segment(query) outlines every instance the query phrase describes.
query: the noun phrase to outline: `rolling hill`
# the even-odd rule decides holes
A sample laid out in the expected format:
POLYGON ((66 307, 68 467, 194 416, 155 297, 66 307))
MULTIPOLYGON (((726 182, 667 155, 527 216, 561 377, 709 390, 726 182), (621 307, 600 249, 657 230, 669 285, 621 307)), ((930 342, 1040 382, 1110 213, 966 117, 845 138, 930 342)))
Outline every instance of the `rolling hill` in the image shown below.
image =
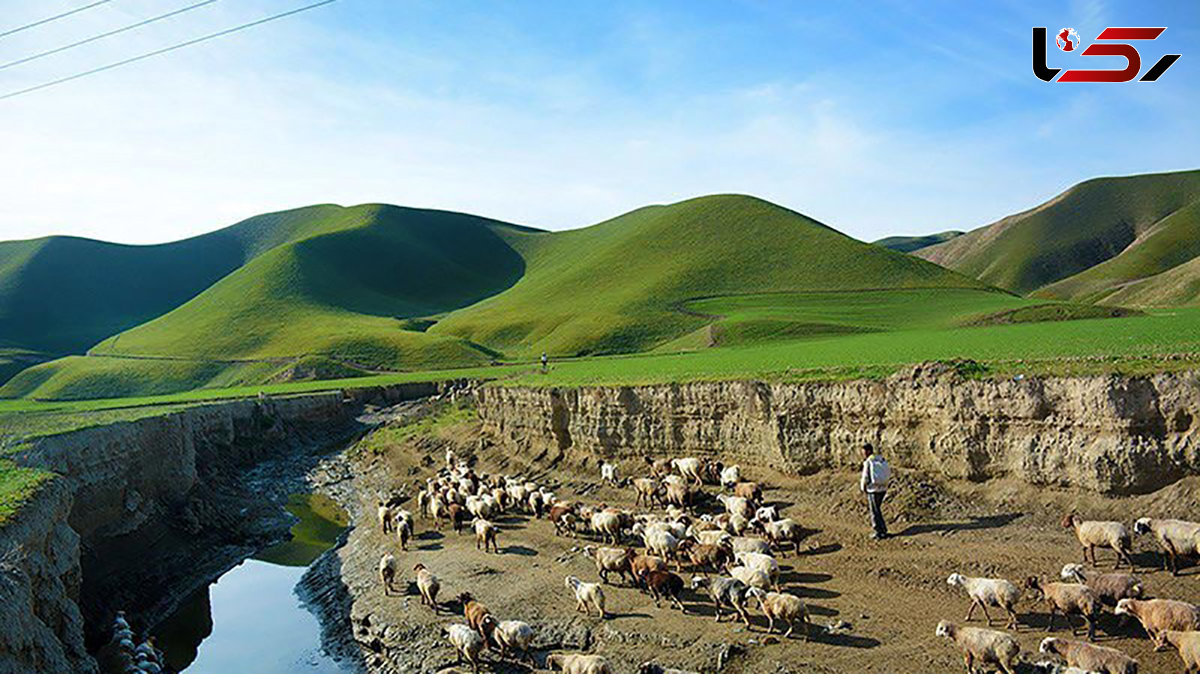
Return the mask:
POLYGON ((451 313, 430 329, 430 333, 457 336, 516 357, 530 357, 544 351, 554 355, 590 355, 644 351, 707 325, 713 317, 684 309, 680 303, 703 297, 771 292, 844 291, 884 288, 952 287, 985 288, 984 284, 912 257, 860 242, 805 216, 757 198, 738 195, 712 195, 668 205, 646 207, 589 227, 563 232, 522 234, 511 241, 527 262, 526 275, 508 290, 470 307, 451 313))
POLYGON ((883 238, 873 242, 874 244, 900 252, 907 253, 948 241, 964 234, 964 231, 952 230, 935 234, 912 236, 895 236, 883 238))
POLYGON ((915 255, 1014 292, 1064 300, 1145 306, 1192 304, 1200 302, 1200 264, 1189 264, 1200 255, 1200 170, 1090 180, 1073 187, 1048 202, 940 244, 917 250, 915 255))

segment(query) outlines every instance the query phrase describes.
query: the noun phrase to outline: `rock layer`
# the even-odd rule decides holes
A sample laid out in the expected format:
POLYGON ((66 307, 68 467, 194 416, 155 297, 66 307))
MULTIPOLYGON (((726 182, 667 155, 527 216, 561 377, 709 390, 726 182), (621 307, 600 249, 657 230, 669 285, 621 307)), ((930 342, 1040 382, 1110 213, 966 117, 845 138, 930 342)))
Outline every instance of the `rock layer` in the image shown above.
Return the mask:
POLYGON ((487 433, 498 441, 528 451, 617 459, 648 455, 707 455, 808 473, 828 468, 854 469, 859 460, 863 441, 881 446, 894 464, 976 481, 1008 476, 1033 484, 1077 487, 1111 495, 1151 491, 1200 470, 1196 447, 1196 416, 1200 411, 1200 374, 1174 373, 1140 377, 1112 376, 968 380, 947 365, 924 364, 883 380, 818 383, 707 382, 671 385, 561 389, 496 387, 481 389, 477 405, 487 433))

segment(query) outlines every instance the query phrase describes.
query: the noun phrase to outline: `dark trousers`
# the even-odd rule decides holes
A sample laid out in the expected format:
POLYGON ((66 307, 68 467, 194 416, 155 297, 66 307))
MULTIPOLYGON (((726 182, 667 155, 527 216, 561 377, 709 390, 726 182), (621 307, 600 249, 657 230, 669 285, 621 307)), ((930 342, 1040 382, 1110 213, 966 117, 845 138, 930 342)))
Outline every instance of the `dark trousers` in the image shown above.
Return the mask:
POLYGON ((886 492, 868 492, 867 494, 870 510, 871 520, 874 533, 878 536, 885 536, 888 534, 887 527, 881 508, 881 506, 886 496, 886 492))

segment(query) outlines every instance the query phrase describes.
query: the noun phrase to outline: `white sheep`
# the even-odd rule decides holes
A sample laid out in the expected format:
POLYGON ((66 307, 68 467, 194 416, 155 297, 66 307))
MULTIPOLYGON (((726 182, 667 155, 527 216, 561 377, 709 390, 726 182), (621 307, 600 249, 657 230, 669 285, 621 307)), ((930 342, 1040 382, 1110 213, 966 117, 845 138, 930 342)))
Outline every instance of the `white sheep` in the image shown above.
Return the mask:
POLYGON ((976 606, 982 608, 988 625, 992 626, 992 620, 987 610, 988 605, 1004 609, 1010 618, 1005 628, 1018 629, 1018 619, 1014 609, 1021 596, 1021 591, 1015 584, 1003 579, 968 577, 958 573, 953 573, 946 579, 949 586, 964 588, 972 602, 964 621, 970 621, 976 606))
POLYGON ((728 540, 728 545, 732 551, 736 554, 740 552, 751 552, 763 554, 769 556, 773 556, 770 544, 765 540, 758 538, 742 536, 735 536, 728 540))
POLYGON ((1089 562, 1088 556, 1091 556, 1090 563, 1096 566, 1095 547, 1110 547, 1118 556, 1114 567, 1119 567, 1123 559, 1133 568, 1134 564, 1131 557, 1132 548, 1130 532, 1122 523, 1113 521, 1086 521, 1076 514, 1070 514, 1063 519, 1062 526, 1073 530, 1083 550, 1084 564, 1089 562))
POLYGON ((476 540, 476 548, 487 552, 490 547, 495 553, 499 554, 497 539, 497 535, 498 529, 494 524, 487 520, 477 517, 472 524, 476 540))
POLYGON ((577 604, 577 611, 590 615, 590 609, 594 608, 602 619, 607 617, 605 606, 605 596, 601 585, 597 583, 587 583, 574 576, 566 576, 564 585, 573 591, 577 604))
POLYGON ((702 463, 698 458, 688 457, 688 458, 671 459, 671 467, 675 470, 684 478, 694 482, 698 486, 703 486, 702 475, 702 463))
POLYGON ((616 544, 620 542, 620 537, 624 526, 628 521, 628 516, 618 511, 610 509, 605 509, 592 514, 590 521, 591 527, 593 532, 600 535, 603 541, 607 543, 616 544))
POLYGON ((738 580, 753 588, 757 588, 763 590, 770 590, 772 587, 772 583, 768 573, 757 567, 753 568, 745 566, 736 566, 727 569, 729 576, 738 580))
POLYGON ((525 622, 514 620, 499 621, 491 615, 487 615, 482 620, 481 627, 487 639, 500 653, 502 658, 512 654, 519 654, 522 659, 532 662, 533 658, 530 650, 534 636, 534 632, 531 626, 525 622))
POLYGON ((646 528, 643 533, 643 542, 649 553, 667 559, 675 559, 677 550, 679 546, 679 539, 667 531, 655 528, 646 528))
POLYGON ((1073 640, 1049 637, 1044 639, 1039 646, 1040 653, 1058 655, 1064 658, 1069 666, 1076 667, 1085 671, 1106 674, 1137 674, 1138 662, 1116 649, 1073 640))
POLYGON ((612 670, 604 656, 581 654, 556 654, 547 655, 546 666, 550 670, 559 669, 565 674, 612 674, 612 670))
POLYGON ((748 519, 754 516, 754 511, 750 503, 746 498, 718 493, 717 498, 723 505, 728 513, 732 515, 739 515, 748 519))
POLYGON ((398 571, 398 566, 397 561, 394 555, 390 553, 386 553, 381 556, 378 565, 378 572, 384 587, 385 595, 389 595, 393 590, 394 584, 398 571))
POLYGON ((642 663, 637 670, 637 674, 698 674, 695 672, 673 668, 664 667, 651 661, 642 663))
POLYGON ((1005 633, 983 628, 959 626, 947 621, 942 621, 936 626, 935 635, 953 640, 963 652, 965 664, 969 673, 974 671, 975 660, 998 665, 1007 674, 1016 674, 1015 662, 1021 648, 1014 638, 1005 633))
POLYGON ((601 465, 601 472, 602 480, 614 486, 619 486, 618 469, 617 465, 605 462, 601 465))
POLYGON ((478 673, 479 667, 479 657, 485 645, 483 637, 466 625, 458 624, 452 624, 444 627, 444 634, 456 650, 457 658, 457 664, 462 664, 464 658, 470 663, 473 671, 478 673))
POLYGON ((773 556, 760 553, 752 552, 735 552, 734 557, 743 566, 760 570, 767 575, 773 588, 779 590, 780 566, 773 556))
POLYGON ((1153 533, 1157 542, 1164 553, 1163 562, 1164 570, 1169 569, 1174 575, 1178 575, 1178 557, 1195 556, 1200 550, 1200 523, 1170 519, 1154 519, 1143 517, 1134 522, 1134 532, 1140 534, 1153 533))
POLYGON ((422 599, 422 604, 430 606, 436 613, 438 609, 437 598, 440 587, 440 581, 422 564, 418 563, 412 568, 416 573, 416 580, 418 589, 422 599))
POLYGON ((740 470, 739 466, 735 465, 731 465, 723 469, 720 474, 720 482, 722 487, 728 489, 732 489, 737 483, 741 481, 740 470))

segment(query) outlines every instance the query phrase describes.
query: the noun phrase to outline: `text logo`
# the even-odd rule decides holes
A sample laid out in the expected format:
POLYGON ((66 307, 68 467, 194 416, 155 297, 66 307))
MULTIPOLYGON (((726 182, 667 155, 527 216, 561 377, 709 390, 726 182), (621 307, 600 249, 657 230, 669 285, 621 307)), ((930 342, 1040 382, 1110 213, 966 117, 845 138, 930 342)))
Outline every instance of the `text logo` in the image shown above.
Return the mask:
MULTIPOLYGON (((1074 28, 1064 28, 1054 35, 1056 44, 1061 51, 1071 53, 1078 51, 1082 56, 1119 56, 1125 59, 1127 65, 1122 69, 1070 69, 1063 72, 1061 68, 1050 68, 1047 64, 1047 29, 1043 27, 1033 27, 1033 72, 1038 78, 1048 82, 1054 81, 1057 75, 1057 82, 1130 82, 1139 76, 1142 64, 1140 52, 1129 41, 1154 41, 1165 31, 1166 27, 1108 27, 1100 33, 1092 44, 1080 51, 1081 41, 1074 28)), ((1167 54, 1160 57, 1140 78, 1141 82, 1154 82, 1180 58, 1181 54, 1167 54)))

